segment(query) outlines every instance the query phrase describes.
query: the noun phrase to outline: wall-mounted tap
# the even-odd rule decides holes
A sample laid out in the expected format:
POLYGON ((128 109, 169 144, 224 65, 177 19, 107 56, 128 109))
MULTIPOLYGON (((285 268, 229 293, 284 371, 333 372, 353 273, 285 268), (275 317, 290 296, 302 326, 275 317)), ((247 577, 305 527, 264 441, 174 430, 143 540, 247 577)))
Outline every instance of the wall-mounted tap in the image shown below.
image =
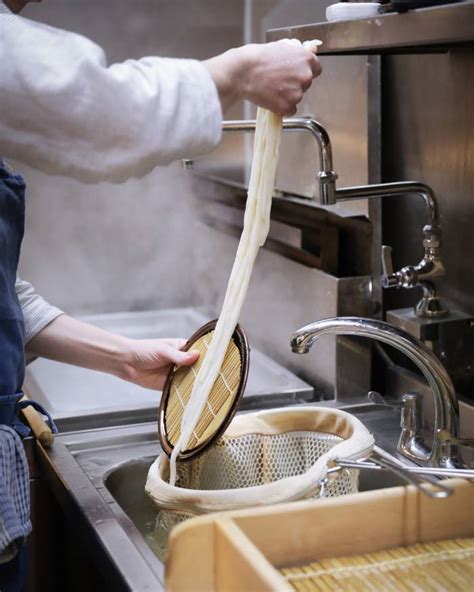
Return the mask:
MULTIPOLYGON (((444 268, 440 256, 441 231, 439 224, 436 200, 430 187, 422 183, 409 181, 340 188, 336 188, 337 175, 334 170, 331 144, 329 134, 319 122, 309 117, 283 119, 283 130, 305 130, 311 133, 317 142, 319 150, 320 171, 316 174, 319 186, 319 201, 321 205, 329 206, 341 201, 364 199, 378 197, 389 197, 415 193, 425 201, 427 222, 423 229, 424 239, 423 238, 424 257, 418 264, 406 266, 394 273, 391 256, 391 247, 382 246, 382 260, 383 270, 382 283, 383 287, 411 288, 420 287, 423 291, 422 298, 415 307, 415 312, 418 317, 435 318, 447 315, 447 309, 443 309, 432 285, 431 280, 444 274, 444 268)), ((256 120, 236 120, 223 122, 223 130, 228 132, 245 131, 255 131, 256 120)))
MULTIPOLYGON (((315 341, 325 334, 363 336, 383 342, 402 352, 413 361, 423 374, 431 388, 434 399, 434 433, 431 448, 427 455, 419 446, 420 434, 410 434, 414 437, 403 439, 403 446, 399 446, 399 451, 410 459, 415 459, 420 462, 428 461, 431 466, 440 467, 463 467, 458 452, 458 445, 463 442, 458 439, 459 413, 457 398, 453 384, 442 363, 423 343, 406 332, 387 323, 375 320, 353 317, 339 317, 318 321, 303 327, 294 333, 291 339, 291 349, 296 353, 308 353, 315 341)), ((412 424, 409 429, 417 429, 419 424, 412 424)))
MULTIPOLYGON (((334 205, 336 202, 336 185, 337 175, 333 169, 333 162, 331 142, 328 134, 324 127, 314 119, 307 117, 300 117, 298 118, 283 118, 282 126, 284 131, 301 130, 310 132, 316 140, 318 147, 320 170, 317 174, 317 179, 319 187, 319 200, 322 205, 334 205)), ((232 132, 251 131, 255 131, 256 124, 256 120, 230 120, 223 122, 223 131, 232 132)))
POLYGON ((410 288, 421 287, 423 291, 422 297, 415 307, 415 314, 420 317, 438 318, 447 314, 448 310, 442 307, 431 282, 435 278, 444 275, 445 271, 440 255, 441 237, 437 206, 433 192, 429 186, 418 182, 395 182, 337 189, 336 194, 337 201, 351 200, 365 198, 399 196, 405 194, 414 194, 419 196, 425 201, 426 217, 426 223, 423 229, 423 240, 424 254, 423 258, 418 264, 406 266, 397 272, 393 271, 392 259, 391 255, 392 249, 387 245, 382 246, 382 265, 383 269, 382 284, 383 288, 410 288))

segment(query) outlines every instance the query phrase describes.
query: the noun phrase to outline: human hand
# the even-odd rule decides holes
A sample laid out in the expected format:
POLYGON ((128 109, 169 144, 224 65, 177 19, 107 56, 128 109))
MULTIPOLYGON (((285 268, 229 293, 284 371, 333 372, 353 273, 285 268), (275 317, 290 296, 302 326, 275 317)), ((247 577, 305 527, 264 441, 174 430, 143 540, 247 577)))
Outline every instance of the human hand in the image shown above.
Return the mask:
POLYGON ((122 370, 119 375, 123 379, 148 389, 157 390, 162 390, 172 365, 190 366, 199 358, 199 351, 193 350, 187 352, 181 351, 187 340, 170 338, 168 339, 148 339, 144 340, 128 339, 122 370))
POLYGON ((250 44, 231 50, 204 63, 210 72, 217 87, 224 110, 238 99, 245 99, 281 115, 295 115, 298 102, 302 100, 304 93, 311 85, 313 79, 321 74, 321 66, 315 54, 317 47, 315 43, 307 48, 281 39, 281 41, 264 44, 250 44))
POLYGON ((173 364, 184 366, 192 365, 199 357, 199 351, 181 351, 187 341, 183 339, 132 339, 107 331, 64 314, 56 318, 28 342, 26 349, 28 354, 111 374, 149 389, 162 390, 168 373, 173 364))

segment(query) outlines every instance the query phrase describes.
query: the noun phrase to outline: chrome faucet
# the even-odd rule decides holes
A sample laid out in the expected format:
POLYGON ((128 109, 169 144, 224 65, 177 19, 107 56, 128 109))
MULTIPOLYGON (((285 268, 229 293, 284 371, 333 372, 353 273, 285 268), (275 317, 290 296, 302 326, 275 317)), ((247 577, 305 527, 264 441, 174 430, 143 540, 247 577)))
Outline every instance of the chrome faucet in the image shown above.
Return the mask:
MULTIPOLYGON (((437 318, 446 315, 448 310, 443 308, 430 280, 445 274, 440 255, 441 234, 435 197, 430 187, 420 182, 409 181, 336 188, 337 175, 334 169, 331 143, 329 134, 319 122, 309 117, 283 118, 282 126, 284 131, 301 130, 311 132, 318 145, 320 169, 316 175, 319 187, 319 204, 326 206, 334 205, 341 201, 357 200, 378 197, 389 197, 407 194, 419 195, 425 202, 427 222, 423 229, 424 239, 423 238, 424 256, 418 264, 406 266, 394 273, 391 256, 391 247, 382 246, 382 263, 383 267, 382 284, 384 288, 421 288, 423 292, 421 299, 415 307, 415 314, 420 317, 429 318, 437 318)), ((256 120, 223 121, 223 131, 230 132, 255 131, 256 120)))
POLYGON ((440 255, 441 239, 441 229, 439 223, 438 210, 434 194, 430 187, 422 183, 409 181, 359 186, 337 189, 336 194, 337 201, 344 201, 365 198, 398 196, 405 194, 414 194, 419 196, 425 201, 426 223, 423 229, 423 240, 424 254, 423 258, 418 264, 406 266, 394 273, 391 256, 392 248, 386 245, 382 246, 382 265, 383 269, 382 284, 383 288, 412 288, 421 287, 423 291, 422 297, 415 307, 415 314, 420 317, 431 318, 438 318, 447 314, 448 310, 442 307, 431 282, 435 278, 444 275, 445 271, 440 255))
POLYGON ((455 389, 447 372, 440 360, 420 341, 401 329, 381 321, 354 317, 341 317, 321 320, 303 327, 294 333, 291 339, 291 350, 296 353, 308 353, 315 341, 326 334, 364 336, 383 342, 399 350, 415 363, 423 374, 432 390, 434 401, 434 431, 431 449, 425 449, 419 446, 421 434, 414 434, 409 438, 400 438, 398 449, 400 453, 413 460, 425 462, 434 467, 453 468, 463 468, 458 452, 458 444, 463 442, 458 439, 459 411, 455 389))
MULTIPOLYGON (((283 118, 282 125, 283 130, 301 130, 310 132, 317 141, 320 166, 320 170, 317 174, 317 179, 319 186, 319 202, 323 205, 334 205, 336 202, 336 185, 337 175, 333 169, 333 162, 331 142, 328 134, 324 127, 317 121, 309 117, 299 117, 295 118, 283 118)), ((251 131, 255 131, 256 125, 256 120, 228 120, 223 122, 223 131, 232 132, 251 131)))

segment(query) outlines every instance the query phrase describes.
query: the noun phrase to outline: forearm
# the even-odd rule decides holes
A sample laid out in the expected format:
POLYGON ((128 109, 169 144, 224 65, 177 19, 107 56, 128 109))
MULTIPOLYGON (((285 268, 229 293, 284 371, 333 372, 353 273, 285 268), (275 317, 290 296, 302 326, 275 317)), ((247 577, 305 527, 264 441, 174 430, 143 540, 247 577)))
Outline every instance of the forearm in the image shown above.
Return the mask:
POLYGON ((27 346, 27 354, 34 356, 40 356, 57 361, 111 374, 149 389, 158 390, 162 389, 169 371, 173 365, 192 365, 199 356, 199 351, 181 351, 186 341, 178 338, 160 339, 131 339, 109 332, 64 315, 52 322, 33 338, 27 346))
POLYGON ((127 366, 130 362, 127 356, 130 350, 127 338, 101 329, 68 316, 63 315, 57 318, 35 336, 27 345, 27 354, 108 373, 124 378, 127 366))

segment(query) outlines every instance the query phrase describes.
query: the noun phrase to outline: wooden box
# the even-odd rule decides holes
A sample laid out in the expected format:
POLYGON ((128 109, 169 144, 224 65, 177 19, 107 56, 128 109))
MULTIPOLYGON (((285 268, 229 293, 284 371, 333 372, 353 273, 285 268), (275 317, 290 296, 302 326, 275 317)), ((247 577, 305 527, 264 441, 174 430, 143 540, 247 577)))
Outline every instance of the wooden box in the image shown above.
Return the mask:
POLYGON ((465 480, 455 479, 446 481, 456 492, 446 499, 432 499, 422 494, 412 486, 378 490, 321 500, 305 501, 272 506, 265 508, 228 512, 193 518, 176 527, 171 536, 166 567, 166 589, 175 592, 220 591, 288 591, 293 590, 279 573, 277 568, 305 564, 318 559, 359 554, 417 543, 462 537, 474 536, 474 483, 465 480))

